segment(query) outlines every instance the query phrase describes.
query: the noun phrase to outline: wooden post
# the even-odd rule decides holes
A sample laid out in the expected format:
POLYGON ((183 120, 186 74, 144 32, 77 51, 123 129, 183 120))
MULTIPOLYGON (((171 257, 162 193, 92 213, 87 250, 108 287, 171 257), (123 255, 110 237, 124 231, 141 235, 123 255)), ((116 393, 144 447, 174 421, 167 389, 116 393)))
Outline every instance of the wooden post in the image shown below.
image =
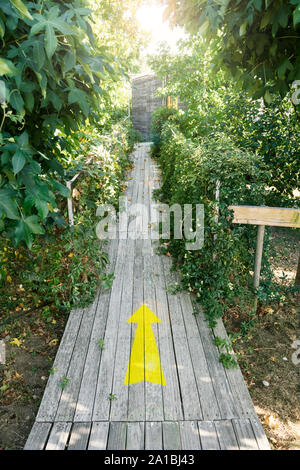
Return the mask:
MULTIPOLYGON (((67 201, 68 209, 68 213, 69 225, 72 226, 74 225, 73 213, 72 196, 72 192, 70 198, 69 197, 67 201)), ((70 191, 71 193, 71 183, 69 180, 66 184, 67 187, 70 191)))
MULTIPOLYGON (((259 288, 261 265, 263 248, 264 232, 265 226, 276 226, 300 228, 300 209, 290 208, 282 208, 262 206, 252 206, 243 205, 239 206, 229 206, 228 208, 234 211, 234 218, 232 222, 238 224, 245 224, 258 225, 258 230, 256 251, 255 260, 255 266, 253 280, 253 284, 255 289, 259 288)), ((300 284, 300 257, 299 259, 298 268, 295 282, 300 284)), ((255 299, 255 311, 257 307, 257 296, 255 299)))
MULTIPOLYGON (((258 289, 260 282, 260 277, 261 267, 263 248, 264 235, 265 227, 264 225, 258 225, 257 242, 256 246, 255 263, 253 281, 253 285, 255 289, 258 289)), ((256 312, 257 308, 258 300, 257 296, 255 296, 254 303, 254 309, 256 312)))
MULTIPOLYGON (((77 179, 80 174, 81 173, 78 173, 70 180, 66 182, 66 185, 67 187, 70 191, 70 199, 69 197, 67 203, 68 209, 68 213, 69 225, 72 226, 74 225, 73 211, 72 192, 72 183, 77 179)), ((88 160, 88 161, 89 162, 91 159, 88 160)))
MULTIPOLYGON (((215 223, 217 224, 219 220, 219 211, 220 193, 220 188, 221 184, 220 180, 217 180, 216 185, 216 189, 215 198, 217 205, 216 203, 216 208, 215 223)), ((213 261, 215 261, 216 257, 216 253, 214 250, 213 257, 213 261)), ((214 243, 216 242, 217 236, 215 233, 214 238, 214 243)))
POLYGON ((298 285, 300 284, 300 257, 299 255, 298 262, 298 266, 296 276, 295 282, 297 286, 298 285))
POLYGON ((259 288, 260 279, 260 275, 262 258, 263 248, 264 234, 265 226, 263 225, 259 225, 258 227, 257 240, 256 248, 255 263, 254 273, 253 284, 255 289, 259 288))

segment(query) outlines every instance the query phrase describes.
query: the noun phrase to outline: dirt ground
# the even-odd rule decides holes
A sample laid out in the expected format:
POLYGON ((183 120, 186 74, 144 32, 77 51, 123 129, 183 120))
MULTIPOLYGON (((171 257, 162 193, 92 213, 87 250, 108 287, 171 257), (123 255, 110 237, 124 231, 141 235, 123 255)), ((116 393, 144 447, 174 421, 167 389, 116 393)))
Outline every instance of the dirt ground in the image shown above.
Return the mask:
POLYGON ((4 340, 6 345, 6 365, 0 365, 0 450, 15 450, 22 449, 33 424, 53 362, 59 341, 62 335, 66 318, 53 319, 49 322, 39 317, 39 312, 37 311, 5 326, 0 333, 0 339, 4 340))
MULTIPOLYGON (((234 350, 240 357, 239 362, 257 412, 273 449, 300 449, 300 417, 299 400, 300 396, 299 381, 300 346, 299 318, 300 310, 300 296, 298 292, 264 308, 260 307, 255 322, 243 339, 234 343, 234 350)), ((288 229, 272 229, 272 243, 276 250, 275 256, 271 259, 273 271, 279 283, 285 282, 287 285, 294 282, 297 267, 299 252, 299 231, 288 229), (283 279, 282 272, 287 276, 283 279)), ((225 319, 226 328, 229 333, 238 331, 244 318, 242 313, 237 310, 228 312, 225 319)))

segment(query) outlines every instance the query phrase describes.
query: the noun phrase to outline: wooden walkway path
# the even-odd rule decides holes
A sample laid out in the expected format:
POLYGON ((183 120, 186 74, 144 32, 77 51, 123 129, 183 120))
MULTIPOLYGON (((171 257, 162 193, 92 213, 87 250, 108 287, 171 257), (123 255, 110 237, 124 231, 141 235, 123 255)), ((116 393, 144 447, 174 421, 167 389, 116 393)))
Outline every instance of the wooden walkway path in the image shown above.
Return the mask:
MULTIPOLYGON (((219 352, 214 343, 214 335, 227 336, 223 324, 220 320, 214 332, 209 329, 202 314, 194 316, 191 297, 187 292, 172 294, 166 288, 178 280, 177 275, 170 271, 171 259, 156 253, 157 241, 152 241, 137 223, 130 221, 120 239, 109 242, 108 250, 111 260, 109 271, 116 273, 112 289, 104 292, 100 290, 94 302, 89 308, 73 310, 70 315, 44 394, 33 428, 24 449, 147 449, 151 450, 244 449, 268 449, 269 445, 244 382, 240 369, 226 370, 218 359, 219 352), (162 322, 152 324, 166 385, 144 382, 125 386, 124 381, 137 324, 127 322, 128 318, 143 304, 147 305, 162 322), (138 231, 141 237, 135 241, 127 235, 133 231, 138 231), (100 348, 98 342, 101 337, 104 343, 104 349, 100 348)), ((159 187, 159 175, 157 167, 148 154, 149 144, 139 144, 133 155, 134 168, 128 181, 127 197, 131 204, 144 203, 150 212, 152 189, 159 187)))

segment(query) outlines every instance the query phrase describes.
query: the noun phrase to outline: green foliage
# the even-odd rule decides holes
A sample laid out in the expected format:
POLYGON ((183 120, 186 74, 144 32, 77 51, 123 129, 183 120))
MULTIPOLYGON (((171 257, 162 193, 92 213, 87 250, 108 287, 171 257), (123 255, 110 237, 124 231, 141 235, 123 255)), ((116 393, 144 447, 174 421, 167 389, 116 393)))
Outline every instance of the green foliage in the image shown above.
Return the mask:
POLYGON ((2 37, 0 65, 1 81, 0 85, 2 116, 0 124, 0 231, 3 236, 12 240, 15 246, 23 242, 30 248, 36 236, 44 233, 44 227, 57 221, 61 200, 69 195, 65 182, 68 176, 67 171, 73 165, 71 154, 78 144, 78 132, 87 118, 90 124, 104 125, 99 116, 105 107, 108 114, 111 109, 113 82, 125 77, 117 58, 111 55, 108 43, 99 44, 92 31, 92 25, 96 18, 87 6, 87 0, 76 0, 65 2, 58 0, 37 0, 30 2, 0 0, 0 33, 2 37))
MULTIPOLYGON (((61 217, 61 226, 53 225, 51 230, 47 230, 44 236, 37 239, 30 250, 22 245, 15 249, 10 239, 1 238, 0 243, 0 310, 6 321, 14 317, 10 314, 21 310, 25 312, 41 309, 41 314, 49 323, 58 315, 65 313, 76 307, 86 307, 94 297, 100 284, 105 290, 111 287, 114 274, 103 274, 109 260, 103 246, 100 247, 95 228, 98 221, 95 215, 98 204, 110 201, 117 206, 119 196, 123 189, 123 179, 129 164, 129 154, 133 146, 128 140, 130 125, 125 122, 112 125, 108 135, 99 135, 96 129, 88 128, 80 137, 81 149, 91 160, 77 158, 75 172, 81 170, 81 175, 73 186, 74 227, 69 227, 63 224, 65 218, 61 217)), ((66 202, 60 206, 62 215, 67 216, 66 202)), ((25 222, 32 224, 35 231, 35 218, 25 222)))
POLYGON ((166 121, 176 122, 178 117, 178 113, 176 109, 171 108, 163 106, 154 111, 152 115, 151 130, 151 134, 153 143, 152 150, 152 157, 159 155, 160 147, 161 141, 160 143, 160 138, 163 126, 166 121))
MULTIPOLYGON (((232 213, 227 207, 232 204, 263 205, 266 197, 265 182, 269 174, 260 156, 240 150, 225 134, 212 134, 197 141, 185 137, 176 126, 166 122, 162 129, 160 153, 158 161, 162 171, 162 184, 159 198, 170 204, 204 204, 205 214, 205 236, 203 249, 196 251, 186 251, 184 240, 171 240, 168 245, 168 250, 173 256, 182 273, 184 287, 194 293, 203 306, 211 325, 215 324, 215 318, 222 316, 229 306, 235 304, 236 300, 247 302, 251 299, 252 293, 250 270, 253 268, 256 233, 255 227, 232 225, 232 213), (217 181, 221 182, 219 211, 217 219, 217 203, 215 198, 217 181)), ((263 264, 263 277, 268 275, 268 265, 264 257, 263 264)), ((265 244, 265 254, 267 258, 268 235, 265 244)))
POLYGON ((101 350, 104 350, 105 349, 105 345, 104 340, 105 339, 101 338, 97 341, 97 344, 101 350))
POLYGON ((187 0, 174 1, 170 0, 162 0, 167 6, 165 14, 173 24, 180 24, 193 34, 198 32, 210 41, 214 41, 215 63, 219 67, 225 68, 257 98, 264 97, 266 102, 270 103, 273 92, 279 92, 282 97, 287 94, 293 81, 300 78, 300 7, 299 0, 234 0, 230 1, 208 0, 201 1, 187 0))
POLYGON ((294 191, 297 187, 299 179, 300 160, 299 145, 300 124, 294 111, 290 95, 282 99, 278 96, 273 100, 272 104, 264 105, 261 100, 254 99, 244 90, 221 70, 217 74, 213 68, 214 59, 211 51, 204 43, 200 36, 180 42, 178 54, 172 55, 168 49, 164 47, 150 61, 159 78, 170 77, 161 92, 163 96, 177 96, 186 105, 186 109, 178 111, 177 118, 181 129, 186 136, 195 138, 221 132, 229 136, 242 149, 261 156, 269 169, 266 182, 269 188, 266 204, 271 205, 290 206, 294 204, 294 191))

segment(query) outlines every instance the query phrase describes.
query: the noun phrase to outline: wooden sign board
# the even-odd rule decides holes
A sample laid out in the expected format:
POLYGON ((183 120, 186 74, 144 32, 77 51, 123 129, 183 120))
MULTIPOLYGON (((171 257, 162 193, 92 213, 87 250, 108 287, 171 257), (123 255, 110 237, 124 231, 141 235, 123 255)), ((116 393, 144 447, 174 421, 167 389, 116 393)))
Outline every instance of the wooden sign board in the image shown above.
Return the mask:
POLYGON ((262 206, 255 206, 239 205, 237 206, 229 206, 228 208, 234 211, 234 216, 233 223, 240 224, 262 225, 267 226, 274 226, 291 227, 300 228, 300 209, 288 208, 281 208, 262 206))

